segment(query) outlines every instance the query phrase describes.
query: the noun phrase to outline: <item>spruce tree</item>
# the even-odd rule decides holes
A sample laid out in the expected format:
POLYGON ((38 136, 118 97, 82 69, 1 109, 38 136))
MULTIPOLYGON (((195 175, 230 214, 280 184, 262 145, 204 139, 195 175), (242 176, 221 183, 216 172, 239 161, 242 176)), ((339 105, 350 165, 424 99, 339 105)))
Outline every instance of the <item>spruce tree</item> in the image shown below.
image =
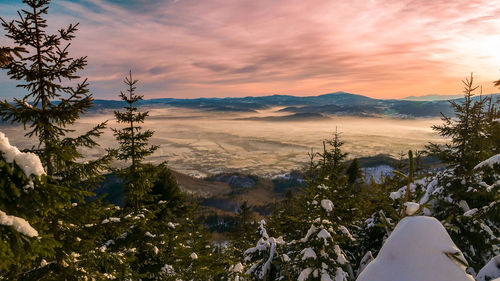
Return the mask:
POLYGON ((177 277, 182 280, 192 280, 197 281, 210 280, 214 280, 215 276, 220 276, 223 270, 223 265, 218 258, 215 250, 210 240, 210 236, 207 230, 202 223, 197 220, 198 208, 195 198, 191 198, 191 204, 186 212, 179 222, 180 231, 176 239, 176 244, 173 255, 175 259, 173 267, 177 273, 177 277))
POLYGON ((152 136, 154 132, 150 130, 142 130, 140 124, 144 123, 145 119, 148 115, 148 112, 138 112, 137 102, 143 99, 143 96, 136 94, 136 85, 139 80, 134 80, 130 70, 129 76, 125 78, 124 83, 128 86, 126 93, 120 92, 120 98, 128 104, 124 108, 126 112, 114 111, 117 122, 126 125, 121 129, 113 129, 114 134, 120 145, 118 151, 117 159, 131 161, 131 165, 126 169, 122 170, 121 174, 125 177, 127 186, 126 191, 127 200, 129 204, 139 210, 142 201, 150 199, 149 194, 153 186, 150 178, 150 171, 142 166, 142 162, 145 157, 152 154, 159 146, 149 145, 149 140, 152 136))
POLYGON ((283 279, 286 274, 287 270, 283 267, 284 263, 289 262, 288 256, 282 251, 285 242, 281 236, 277 238, 269 236, 266 229, 264 220, 261 220, 259 224, 259 228, 256 234, 260 237, 255 246, 246 250, 244 253, 244 262, 246 269, 245 273, 248 277, 248 280, 262 281, 279 280, 283 279))
POLYGON ((345 225, 350 222, 342 220, 342 209, 348 205, 340 202, 330 200, 336 198, 335 192, 337 186, 333 185, 329 186, 324 184, 317 185, 317 186, 309 185, 302 196, 301 200, 305 205, 303 209, 308 211, 301 216, 301 238, 290 242, 288 255, 292 258, 291 265, 292 276, 298 276, 298 280, 334 280, 347 280, 353 277, 351 273, 352 269, 349 264, 349 261, 343 249, 345 245, 349 245, 355 239, 345 225))
MULTIPOLYGON (((74 86, 69 85, 80 77, 76 73, 86 67, 86 57, 75 58, 69 56, 69 43, 74 37, 78 24, 62 28, 55 34, 48 34, 45 16, 48 12, 50 0, 25 0, 26 8, 20 12, 18 20, 8 22, 1 18, 2 25, 8 38, 13 39, 14 49, 3 49, 3 58, 7 58, 7 64, 4 59, 2 65, 12 80, 24 81, 17 86, 27 91, 23 98, 16 98, 12 103, 5 100, 0 102, 0 115, 2 120, 16 124, 22 124, 28 131, 25 136, 37 139, 37 145, 26 151, 36 153, 40 158, 46 173, 39 183, 34 180, 34 188, 18 193, 3 202, 6 209, 8 204, 20 206, 25 210, 25 217, 32 222, 40 234, 42 244, 50 246, 50 250, 45 250, 39 255, 33 255, 32 260, 9 269, 9 279, 34 279, 39 280, 73 278, 84 275, 78 261, 69 256, 73 253, 81 256, 78 260, 83 262, 88 256, 81 255, 95 248, 94 242, 82 244, 75 242, 76 236, 83 223, 94 218, 82 216, 72 210, 79 203, 79 209, 92 208, 93 215, 98 217, 100 209, 85 203, 84 198, 91 195, 90 191, 102 170, 111 162, 111 155, 86 162, 81 161, 82 156, 80 147, 92 148, 98 145, 95 139, 101 134, 106 124, 102 123, 82 135, 72 136, 74 132, 69 126, 74 124, 80 116, 91 108, 93 99, 87 88, 88 84, 86 79, 74 86), (6 50, 12 54, 5 56, 6 50)), ((24 188, 17 181, 7 182, 18 190, 24 188)), ((93 273, 85 275, 93 276, 95 270, 86 269, 93 273)))
POLYGON ((456 176, 463 178, 470 178, 473 169, 476 164, 492 155, 490 148, 491 144, 487 131, 489 120, 488 102, 490 101, 491 97, 481 95, 474 98, 475 94, 479 87, 474 85, 474 79, 471 73, 470 77, 461 82, 464 84, 464 97, 462 101, 449 101, 455 116, 448 116, 442 115, 443 125, 435 125, 431 127, 441 136, 452 140, 449 144, 441 145, 431 143, 427 148, 431 154, 436 156, 450 168, 452 168, 456 176))
POLYGON ((31 211, 26 209, 26 205, 21 203, 19 199, 31 199, 20 195, 24 193, 30 193, 30 189, 39 188, 45 179, 45 172, 38 157, 31 153, 25 153, 21 152, 15 147, 10 145, 8 138, 0 131, 0 239, 0 275, 4 278, 14 278, 25 265, 30 265, 32 261, 53 254, 52 248, 59 243, 33 228, 30 224, 35 224, 37 220, 31 211), (17 271, 14 273, 9 273, 9 271, 17 271))
POLYGON ((348 168, 347 167, 346 173, 348 177, 348 183, 352 185, 356 183, 358 180, 362 179, 362 175, 363 176, 361 168, 357 159, 356 158, 352 160, 352 161, 348 168))
POLYGON ((236 218, 236 223, 235 230, 230 234, 232 245, 236 251, 235 256, 242 257, 244 250, 249 248, 254 242, 256 238, 253 231, 254 217, 253 211, 251 209, 248 205, 246 200, 240 207, 237 211, 236 218))
POLYGON ((434 144, 429 145, 430 152, 438 157, 448 168, 444 170, 418 180, 409 185, 402 186, 399 190, 391 193, 390 197, 397 201, 407 202, 412 205, 417 214, 423 214, 432 216, 440 220, 463 253, 470 265, 468 271, 472 273, 477 272, 486 262, 499 253, 500 220, 498 206, 499 200, 497 179, 500 171, 497 166, 494 154, 498 152, 497 136, 496 132, 500 129, 500 125, 497 121, 498 115, 495 105, 490 102, 491 97, 473 97, 473 92, 479 88, 473 85, 473 77, 464 80, 464 99, 460 101, 450 101, 455 113, 455 117, 442 116, 445 124, 433 127, 439 134, 450 138, 450 143, 441 146, 434 144))

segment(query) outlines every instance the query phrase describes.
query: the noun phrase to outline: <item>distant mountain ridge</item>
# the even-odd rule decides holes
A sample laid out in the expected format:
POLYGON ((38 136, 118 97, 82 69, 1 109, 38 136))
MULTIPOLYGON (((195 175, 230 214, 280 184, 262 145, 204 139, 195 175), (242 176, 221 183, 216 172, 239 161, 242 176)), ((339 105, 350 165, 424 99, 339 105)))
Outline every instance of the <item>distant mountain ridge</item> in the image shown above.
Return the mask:
MULTIPOLYGON (((338 92, 316 96, 306 96, 276 95, 253 97, 205 98, 187 99, 164 98, 139 101, 139 105, 151 107, 174 107, 196 109, 207 111, 226 112, 253 112, 274 107, 284 107, 281 111, 290 113, 290 116, 316 116, 335 115, 358 116, 381 116, 406 118, 433 117, 441 116, 441 112, 449 116, 453 113, 447 100, 419 100, 397 99, 376 99, 360 95, 343 92, 338 92)), ((113 100, 103 100, 97 99, 94 103, 93 111, 122 108, 125 104, 123 101, 113 100)))
POLYGON ((428 94, 430 95, 416 96, 410 96, 403 98, 403 100, 420 101, 429 101, 448 100, 459 99, 463 97, 463 95, 446 95, 428 94))

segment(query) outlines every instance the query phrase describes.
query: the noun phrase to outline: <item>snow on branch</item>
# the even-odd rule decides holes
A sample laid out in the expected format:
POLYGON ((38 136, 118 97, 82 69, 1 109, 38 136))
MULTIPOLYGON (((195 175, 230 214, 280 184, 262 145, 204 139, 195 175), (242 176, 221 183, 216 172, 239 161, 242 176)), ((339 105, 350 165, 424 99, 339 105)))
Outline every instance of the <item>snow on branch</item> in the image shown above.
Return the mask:
POLYGON ((4 212, 0 210, 0 225, 8 226, 12 226, 16 231, 29 237, 34 237, 38 236, 38 232, 24 219, 19 217, 8 215, 4 212))
POLYGON ((492 165, 499 164, 500 162, 500 154, 497 154, 481 162, 474 167, 474 169, 476 169, 487 166, 492 167, 494 166, 492 165))
POLYGON ((8 138, 6 137, 4 133, 0 132, 0 152, 3 157, 7 163, 16 163, 23 171, 26 175, 28 177, 32 175, 36 176, 40 176, 46 173, 38 156, 33 153, 28 152, 28 153, 21 152, 17 147, 10 145, 8 138))

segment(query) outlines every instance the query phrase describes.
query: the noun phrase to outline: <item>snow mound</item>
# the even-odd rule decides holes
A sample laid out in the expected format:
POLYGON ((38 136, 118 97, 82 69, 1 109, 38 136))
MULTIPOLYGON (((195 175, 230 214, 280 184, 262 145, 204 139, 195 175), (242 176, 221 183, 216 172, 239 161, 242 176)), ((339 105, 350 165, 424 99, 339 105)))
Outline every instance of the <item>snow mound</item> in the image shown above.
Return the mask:
POLYGON ((476 277, 476 281, 486 281, 490 280, 494 281, 496 280, 500 280, 500 255, 497 255, 488 262, 479 272, 476 277))
POLYGON ((474 169, 477 169, 486 166, 493 167, 494 164, 496 164, 500 163, 500 153, 489 158, 488 159, 481 162, 474 167, 474 169))
POLYGON ((19 217, 7 215, 6 213, 0 210, 0 225, 11 226, 18 232, 25 235, 29 237, 34 237, 38 236, 38 232, 24 219, 19 217))
POLYGON ((0 152, 6 162, 11 163, 11 164, 15 162, 23 171, 29 178, 30 175, 39 176, 45 174, 44 169, 38 156, 33 153, 25 153, 20 151, 17 147, 10 145, 8 138, 6 137, 4 133, 0 132, 0 152))
POLYGON ((466 266, 466 262, 461 251, 457 248, 444 228, 439 221, 434 218, 421 216, 415 216, 413 217, 406 217, 400 221, 393 232, 383 246, 378 255, 361 273, 356 281, 473 281, 473 278, 465 272, 466 266))

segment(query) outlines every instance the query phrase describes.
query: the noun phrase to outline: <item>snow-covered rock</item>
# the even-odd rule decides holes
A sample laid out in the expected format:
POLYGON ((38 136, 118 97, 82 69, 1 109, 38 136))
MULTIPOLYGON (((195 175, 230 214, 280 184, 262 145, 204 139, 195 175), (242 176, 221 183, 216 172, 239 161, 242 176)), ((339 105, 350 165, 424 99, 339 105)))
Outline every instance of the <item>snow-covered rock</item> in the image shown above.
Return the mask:
POLYGON ((488 262, 479 272, 476 277, 476 281, 485 281, 492 280, 490 281, 500 280, 500 255, 497 255, 488 262))
POLYGON ((465 271, 467 264, 461 251, 457 248, 444 228, 439 221, 434 218, 421 216, 416 216, 412 217, 406 217, 401 220, 383 246, 378 255, 361 273, 356 281, 473 281, 474 279, 468 274, 465 271))

